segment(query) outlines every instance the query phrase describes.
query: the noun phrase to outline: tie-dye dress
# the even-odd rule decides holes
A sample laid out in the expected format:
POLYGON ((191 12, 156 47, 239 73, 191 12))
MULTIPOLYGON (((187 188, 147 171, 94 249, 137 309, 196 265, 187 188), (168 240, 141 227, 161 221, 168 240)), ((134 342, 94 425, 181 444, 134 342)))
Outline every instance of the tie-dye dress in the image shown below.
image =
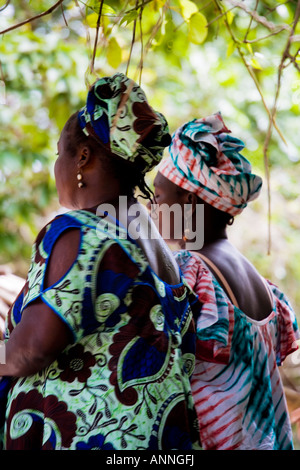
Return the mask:
POLYGON ((231 303, 224 291, 197 255, 183 251, 176 254, 177 261, 186 279, 197 295, 202 305, 201 313, 196 321, 197 327, 196 365, 192 380, 192 390, 199 422, 201 445, 205 450, 257 450, 287 450, 293 448, 292 432, 284 392, 278 367, 288 354, 297 349, 298 329, 294 312, 287 298, 275 285, 268 281, 273 301, 273 309, 268 317, 260 321, 251 319, 231 303))
POLYGON ((89 211, 73 211, 57 217, 42 230, 33 247, 32 261, 25 286, 9 314, 7 330, 8 337, 20 320, 23 311, 34 299, 40 299, 65 322, 73 334, 74 342, 67 347, 50 366, 33 375, 11 380, 7 401, 3 448, 10 450, 48 450, 71 449, 135 450, 186 449, 198 448, 198 430, 194 427, 197 422, 191 391, 189 378, 195 363, 195 330, 188 298, 190 290, 184 281, 174 286, 167 285, 154 273, 137 243, 129 238, 127 231, 114 222, 103 221, 89 211), (62 278, 52 286, 44 289, 44 279, 48 260, 56 240, 62 233, 71 228, 80 230, 81 238, 77 258, 62 278))

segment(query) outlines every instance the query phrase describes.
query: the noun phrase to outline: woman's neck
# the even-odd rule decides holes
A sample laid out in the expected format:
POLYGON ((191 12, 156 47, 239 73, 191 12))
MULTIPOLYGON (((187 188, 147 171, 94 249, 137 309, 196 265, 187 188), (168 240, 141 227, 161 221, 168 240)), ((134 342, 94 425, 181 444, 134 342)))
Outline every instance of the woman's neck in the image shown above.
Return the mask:
MULTIPOLYGON (((204 234, 204 239, 203 244, 201 248, 194 250, 200 252, 209 248, 221 242, 228 241, 228 238, 227 233, 225 228, 224 230, 213 232, 209 235, 206 231, 204 234)), ((183 238, 181 241, 177 242, 177 246, 178 245, 180 249, 187 249, 186 247, 186 243, 187 243, 183 238)), ((188 242, 193 244, 196 240, 188 240, 190 241, 188 242)))
POLYGON ((206 246, 207 246, 225 239, 226 241, 228 238, 226 228, 222 228, 224 229, 214 230, 210 230, 204 231, 204 240, 203 247, 206 246))
POLYGON ((101 206, 109 208, 110 205, 117 213, 125 208, 128 210, 130 206, 138 202, 134 196, 118 195, 114 197, 108 196, 110 197, 100 197, 92 201, 84 203, 86 204, 81 209, 86 210, 96 213, 101 206))

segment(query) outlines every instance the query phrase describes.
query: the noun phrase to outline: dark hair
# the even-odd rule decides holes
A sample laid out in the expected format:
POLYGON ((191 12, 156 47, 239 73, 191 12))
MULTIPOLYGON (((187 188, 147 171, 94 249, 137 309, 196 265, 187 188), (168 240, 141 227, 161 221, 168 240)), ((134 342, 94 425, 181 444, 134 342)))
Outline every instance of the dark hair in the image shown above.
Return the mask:
POLYGON ((209 219, 213 229, 216 230, 224 229, 228 225, 232 225, 234 220, 234 217, 230 214, 216 208, 207 202, 203 200, 198 196, 197 199, 199 204, 204 204, 204 205, 206 209, 204 210, 208 210, 210 215, 209 219))
POLYGON ((72 139, 68 139, 66 148, 67 152, 76 154, 75 153, 78 147, 83 144, 89 147, 92 153, 99 154, 99 148, 102 148, 101 156, 101 160, 106 171, 110 172, 120 181, 122 194, 129 196, 133 195, 136 188, 139 188, 141 194, 139 195, 143 198, 152 200, 154 195, 151 189, 150 189, 145 181, 144 174, 142 173, 143 167, 143 161, 129 162, 114 154, 110 151, 109 144, 102 143, 101 140, 93 136, 87 136, 83 131, 80 126, 78 118, 78 112, 75 112, 68 120, 65 125, 64 130, 72 134, 72 139))
POLYGON ((211 211, 213 215, 213 225, 215 229, 222 229, 226 227, 228 225, 232 225, 234 219, 232 215, 223 211, 220 210, 212 206, 211 207, 211 211))
POLYGON ((219 228, 225 228, 227 224, 228 225, 232 225, 233 223, 233 216, 217 209, 216 209, 218 212, 215 219, 216 221, 216 226, 219 228))

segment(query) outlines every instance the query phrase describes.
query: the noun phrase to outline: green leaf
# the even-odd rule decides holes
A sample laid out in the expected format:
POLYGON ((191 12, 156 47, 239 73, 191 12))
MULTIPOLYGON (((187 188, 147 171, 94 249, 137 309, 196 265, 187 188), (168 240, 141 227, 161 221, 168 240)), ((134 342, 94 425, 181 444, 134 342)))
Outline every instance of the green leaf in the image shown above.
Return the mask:
POLYGON ((236 43, 234 41, 230 41, 228 45, 226 53, 226 57, 230 57, 232 55, 236 48, 236 43))
POLYGON ((198 8, 195 4, 195 3, 189 0, 180 0, 181 13, 184 19, 188 21, 192 15, 198 12, 198 8))
MULTIPOLYGON (((85 20, 86 20, 87 25, 92 28, 96 28, 99 15, 99 5, 97 10, 97 8, 91 8, 95 11, 94 12, 87 15, 85 20)), ((114 10, 112 8, 108 7, 105 5, 103 5, 101 19, 101 24, 103 24, 104 20, 105 20, 109 19, 103 16, 115 14, 114 10)))
POLYGON ((189 26, 188 38, 192 43, 197 44, 202 44, 205 40, 207 36, 208 33, 207 22, 206 18, 202 13, 198 12, 194 14, 190 17, 190 18, 188 26, 189 26))
MULTIPOLYGON (((91 8, 92 9, 98 14, 99 14, 101 2, 98 0, 91 0, 86 3, 86 6, 91 8)), ((110 6, 104 3, 102 6, 102 14, 105 15, 115 15, 116 13, 114 9, 110 6)))
POLYGON ((120 64, 122 60, 122 50, 116 39, 113 36, 109 41, 108 45, 107 54, 107 60, 110 66, 116 69, 120 64))
POLYGON ((249 43, 248 42, 246 46, 247 48, 251 55, 252 53, 253 55, 253 50, 251 44, 249 43))
POLYGON ((152 0, 151 2, 150 0, 149 6, 152 11, 158 11, 163 7, 166 2, 166 0, 152 0))
POLYGON ((262 70, 262 67, 258 60, 256 58, 252 58, 250 61, 250 65, 255 69, 260 70, 262 70))
POLYGON ((100 16, 96 13, 92 13, 86 16, 86 22, 88 26, 92 28, 96 28, 97 26, 98 16, 100 16))
POLYGON ((138 12, 135 10, 133 10, 125 14, 120 23, 120 25, 125 24, 126 26, 130 23, 134 21, 138 16, 138 12))
POLYGON ((234 17, 234 14, 230 11, 229 10, 226 14, 227 21, 229 25, 231 25, 233 21, 234 17))

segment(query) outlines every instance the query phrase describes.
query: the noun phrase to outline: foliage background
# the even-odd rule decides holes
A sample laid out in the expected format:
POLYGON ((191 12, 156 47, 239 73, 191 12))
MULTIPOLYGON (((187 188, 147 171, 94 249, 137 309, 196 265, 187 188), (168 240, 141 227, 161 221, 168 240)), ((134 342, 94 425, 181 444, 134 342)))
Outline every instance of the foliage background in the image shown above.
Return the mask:
MULTIPOLYGON (((16 275, 25 276, 29 265, 31 246, 40 228, 60 210, 56 195, 53 168, 59 134, 68 116, 83 105, 88 87, 98 77, 122 71, 141 83, 153 107, 165 113, 172 133, 184 121, 221 111, 226 124, 246 145, 244 154, 264 180, 264 188, 259 199, 255 201, 237 218, 229 233, 230 238, 255 265, 260 272, 281 287, 290 298, 300 323, 300 255, 299 242, 300 220, 300 145, 299 128, 300 106, 300 24, 300 0, 278 2, 274 0, 107 0, 0 0, 0 264, 9 264, 16 275), (22 27, 12 27, 23 22, 22 27), (34 21, 28 21, 38 15, 34 21)), ((154 175, 153 171, 148 177, 150 185, 154 175)))

